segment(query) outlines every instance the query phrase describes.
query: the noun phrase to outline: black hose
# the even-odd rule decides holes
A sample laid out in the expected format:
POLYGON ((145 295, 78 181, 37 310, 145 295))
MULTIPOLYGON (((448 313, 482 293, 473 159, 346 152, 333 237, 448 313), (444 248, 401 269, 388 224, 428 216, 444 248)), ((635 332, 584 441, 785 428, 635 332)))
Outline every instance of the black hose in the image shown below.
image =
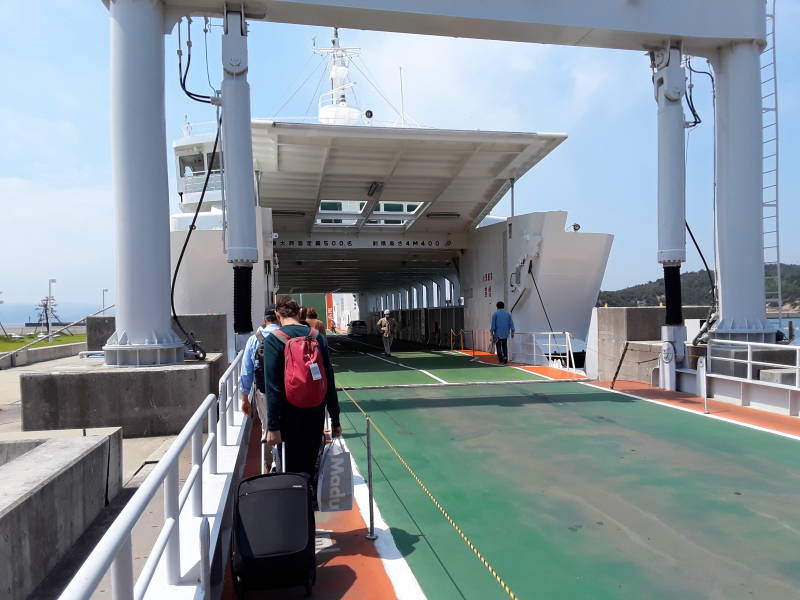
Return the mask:
POLYGON ((687 221, 685 221, 686 228, 698 252, 703 263, 709 279, 711 296, 712 298, 712 310, 716 307, 717 301, 715 282, 707 262, 691 229, 687 221))
POLYGON ((545 306, 540 292, 535 278, 532 271, 532 265, 533 261, 532 260, 529 262, 528 273, 531 277, 539 299, 542 308, 551 332, 554 331, 553 327, 548 314, 545 306))
POLYGON ((186 236, 174 270, 171 286, 170 300, 173 320, 185 337, 184 344, 192 349, 200 360, 205 360, 206 355, 205 351, 194 338, 192 334, 186 331, 182 325, 177 315, 175 307, 174 296, 175 287, 180 267, 191 236, 196 227, 196 223, 208 186, 212 170, 211 167, 216 156, 220 136, 221 122, 221 118, 217 123, 217 131, 201 193, 194 215, 186 236))
POLYGON ((178 52, 179 81, 182 91, 191 99, 198 102, 211 104, 211 100, 210 96, 195 93, 188 90, 186 86, 186 82, 191 62, 191 50, 192 46, 191 37, 191 23, 190 20, 187 24, 188 39, 187 37, 187 63, 185 71, 182 65, 182 51, 180 48, 180 23, 178 24, 179 46, 178 52))
POLYGON ((253 269, 251 265, 236 265, 233 267, 234 273, 234 330, 237 334, 242 333, 251 333, 253 330, 251 318, 252 274, 253 269))
POLYGON ((665 325, 670 326, 683 325, 681 288, 680 269, 680 265, 664 265, 663 269, 665 286, 665 302, 666 306, 665 325))

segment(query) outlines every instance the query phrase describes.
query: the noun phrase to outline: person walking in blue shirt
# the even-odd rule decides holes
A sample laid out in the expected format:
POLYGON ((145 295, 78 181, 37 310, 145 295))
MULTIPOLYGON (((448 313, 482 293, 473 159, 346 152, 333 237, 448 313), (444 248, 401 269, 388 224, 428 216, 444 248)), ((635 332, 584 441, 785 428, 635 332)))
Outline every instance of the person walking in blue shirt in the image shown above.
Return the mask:
POLYGON ((247 341, 242 358, 242 367, 240 375, 241 405, 242 412, 249 415, 251 410, 250 393, 255 379, 256 388, 254 395, 255 408, 262 425, 262 442, 266 440, 267 406, 265 394, 265 381, 256 379, 256 371, 258 367, 257 351, 263 339, 272 331, 279 328, 274 306, 273 304, 265 312, 263 323, 247 341))
POLYGON ((504 309, 504 303, 500 301, 496 303, 497 310, 492 316, 490 332, 495 339, 496 350, 499 364, 508 364, 508 355, 507 342, 509 335, 513 338, 515 331, 513 320, 510 313, 504 309))

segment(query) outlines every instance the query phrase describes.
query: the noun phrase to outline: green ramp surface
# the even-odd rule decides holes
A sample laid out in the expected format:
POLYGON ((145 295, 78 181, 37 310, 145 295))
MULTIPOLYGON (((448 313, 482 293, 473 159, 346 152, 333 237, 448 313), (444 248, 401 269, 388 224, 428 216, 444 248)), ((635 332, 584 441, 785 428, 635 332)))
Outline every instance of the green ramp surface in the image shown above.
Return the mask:
MULTIPOLYGON (((349 391, 482 554, 520 598, 662 599, 671 598, 800 598, 800 476, 796 467, 800 442, 574 383, 483 385, 349 391)), ((429 598, 502 598, 508 596, 373 429, 374 486, 377 504, 399 547, 429 598)), ((365 420, 343 392, 340 396, 346 438, 362 473, 366 475, 365 420)))

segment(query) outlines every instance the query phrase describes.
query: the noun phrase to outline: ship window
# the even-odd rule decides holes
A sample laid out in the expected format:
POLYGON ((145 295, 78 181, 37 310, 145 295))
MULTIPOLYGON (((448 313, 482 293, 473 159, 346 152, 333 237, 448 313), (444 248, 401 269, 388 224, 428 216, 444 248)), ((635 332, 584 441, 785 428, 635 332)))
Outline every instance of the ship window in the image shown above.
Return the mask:
POLYGON ((403 212, 404 209, 403 204, 397 203, 383 203, 383 211, 390 212, 403 212))
POLYGON ((412 213, 418 208, 419 204, 407 204, 406 207, 406 212, 411 213, 412 213))
POLYGON ((359 205, 359 211, 363 209, 366 204, 366 202, 360 202, 359 205))
POLYGON ((325 201, 320 203, 320 209, 327 211, 342 211, 342 202, 335 202, 325 201))
MULTIPOLYGON (((220 171, 221 152, 217 152, 214 156, 214 160, 210 170, 218 172, 220 171)), ((211 164, 211 153, 207 153, 207 162, 211 164)))
POLYGON ((183 177, 190 177, 199 174, 203 174, 205 171, 205 167, 202 154, 195 154, 191 155, 179 156, 180 176, 183 177))
POLYGON ((340 224, 342 223, 342 219, 336 219, 324 218, 319 221, 324 224, 340 224))
POLYGON ((398 225, 402 223, 402 221, 398 219, 385 219, 384 221, 383 219, 383 224, 388 225, 398 225))

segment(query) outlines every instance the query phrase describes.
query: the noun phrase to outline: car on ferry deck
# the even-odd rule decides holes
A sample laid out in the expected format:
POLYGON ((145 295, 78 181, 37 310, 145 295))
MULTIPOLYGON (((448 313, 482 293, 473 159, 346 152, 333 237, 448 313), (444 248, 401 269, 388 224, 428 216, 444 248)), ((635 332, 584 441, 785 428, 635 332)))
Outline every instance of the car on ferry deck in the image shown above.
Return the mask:
POLYGON ((347 334, 350 336, 366 336, 368 333, 367 326, 365 322, 361 320, 355 320, 348 323, 347 330, 347 334))

